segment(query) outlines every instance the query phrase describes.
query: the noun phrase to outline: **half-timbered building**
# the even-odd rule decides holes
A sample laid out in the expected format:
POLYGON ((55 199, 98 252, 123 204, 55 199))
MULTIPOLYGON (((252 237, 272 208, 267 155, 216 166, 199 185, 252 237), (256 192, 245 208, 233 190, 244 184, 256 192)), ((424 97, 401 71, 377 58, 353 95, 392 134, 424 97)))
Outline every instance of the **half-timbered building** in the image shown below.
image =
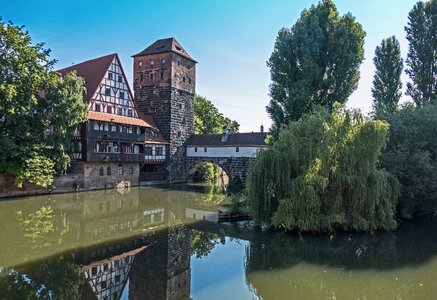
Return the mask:
POLYGON ((152 143, 154 148, 152 155, 158 162, 165 153, 165 141, 151 118, 141 117, 133 100, 133 96, 117 54, 111 54, 99 58, 83 62, 57 71, 63 75, 73 71, 79 76, 84 78, 86 86, 85 100, 88 106, 88 111, 87 115, 88 121, 80 125, 74 137, 72 156, 74 172, 84 174, 84 189, 113 187, 122 184, 138 185, 141 165, 146 161, 145 150, 150 151, 146 143, 152 143), (162 145, 162 149, 158 151, 157 145, 162 145))

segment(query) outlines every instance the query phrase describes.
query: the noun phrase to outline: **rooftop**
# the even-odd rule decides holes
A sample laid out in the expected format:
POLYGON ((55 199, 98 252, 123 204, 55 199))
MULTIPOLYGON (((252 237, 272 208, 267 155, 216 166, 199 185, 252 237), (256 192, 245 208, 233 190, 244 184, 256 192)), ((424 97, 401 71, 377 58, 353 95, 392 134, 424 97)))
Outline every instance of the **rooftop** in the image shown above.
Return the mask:
POLYGON ((180 55, 196 63, 197 63, 183 48, 175 38, 171 37, 172 38, 161 39, 156 41, 152 44, 139 53, 132 56, 133 57, 154 54, 172 52, 180 55))
POLYGON ((268 133, 264 132, 253 132, 251 133, 233 133, 229 134, 225 142, 222 142, 222 138, 223 134, 208 134, 192 135, 188 143, 188 146, 266 146, 265 140, 268 133))

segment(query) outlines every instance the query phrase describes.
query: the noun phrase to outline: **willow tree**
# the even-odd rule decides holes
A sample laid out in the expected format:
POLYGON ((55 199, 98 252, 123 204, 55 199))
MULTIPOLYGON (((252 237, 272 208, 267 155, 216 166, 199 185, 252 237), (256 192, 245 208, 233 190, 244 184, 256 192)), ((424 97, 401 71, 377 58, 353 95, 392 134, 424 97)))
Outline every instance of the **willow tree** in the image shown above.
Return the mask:
POLYGON ((388 124, 380 120, 366 121, 358 111, 350 111, 338 105, 331 114, 326 108, 317 108, 313 114, 306 115, 299 121, 291 123, 281 131, 278 139, 264 151, 260 152, 251 168, 248 178, 248 199, 251 212, 256 221, 267 223, 279 228, 313 232, 326 232, 336 230, 350 230, 371 231, 381 229, 393 229, 397 226, 394 219, 399 189, 399 182, 387 172, 377 168, 378 158, 382 149, 386 146, 388 124))

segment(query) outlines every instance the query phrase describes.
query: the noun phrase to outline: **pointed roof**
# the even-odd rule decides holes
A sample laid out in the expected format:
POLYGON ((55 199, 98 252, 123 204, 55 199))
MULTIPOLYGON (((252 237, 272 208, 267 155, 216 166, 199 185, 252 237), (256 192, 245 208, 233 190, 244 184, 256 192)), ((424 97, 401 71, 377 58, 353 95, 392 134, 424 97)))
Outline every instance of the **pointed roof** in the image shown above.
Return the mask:
POLYGON ((118 55, 114 53, 108 55, 76 64, 66 68, 61 69, 56 71, 64 75, 72 71, 76 71, 77 75, 83 77, 86 83, 86 89, 85 100, 87 103, 96 91, 105 74, 114 58, 118 55))
POLYGON ((180 55, 194 62, 195 63, 197 63, 185 50, 180 44, 174 37, 170 37, 172 38, 161 39, 156 41, 152 44, 139 53, 132 56, 132 57, 143 56, 153 54, 157 54, 161 53, 172 52, 180 55))

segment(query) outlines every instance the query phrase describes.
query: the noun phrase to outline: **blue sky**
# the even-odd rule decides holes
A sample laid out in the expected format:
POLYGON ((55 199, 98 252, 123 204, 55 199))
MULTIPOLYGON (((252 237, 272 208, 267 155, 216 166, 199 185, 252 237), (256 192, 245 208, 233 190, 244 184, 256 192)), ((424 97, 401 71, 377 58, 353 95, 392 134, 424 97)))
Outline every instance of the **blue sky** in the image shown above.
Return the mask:
MULTIPOLYGON (((19 25, 25 25, 33 38, 33 42, 44 42, 52 51, 51 57, 58 60, 57 68, 62 68, 82 61, 117 52, 121 58, 128 80, 132 81, 132 60, 130 56, 137 53, 158 39, 174 36, 198 63, 196 92, 210 100, 227 116, 241 123, 241 131, 257 131, 262 123, 267 128, 271 123, 265 110, 269 100, 268 91, 270 76, 266 63, 272 51, 278 30, 284 27, 292 27, 303 9, 318 2, 306 0, 214 0, 108 1, 42 1, 4 0, 0 6, 0 16, 5 20, 10 20, 19 25)), ((348 105, 368 112, 371 105, 371 85, 374 69, 372 60, 375 48, 383 39, 395 34, 401 44, 402 56, 406 57, 408 47, 404 31, 408 13, 417 1, 413 0, 336 0, 336 5, 342 15, 350 11, 362 25, 367 34, 365 41, 365 60, 361 68, 361 79, 358 88, 350 98, 348 105)))

